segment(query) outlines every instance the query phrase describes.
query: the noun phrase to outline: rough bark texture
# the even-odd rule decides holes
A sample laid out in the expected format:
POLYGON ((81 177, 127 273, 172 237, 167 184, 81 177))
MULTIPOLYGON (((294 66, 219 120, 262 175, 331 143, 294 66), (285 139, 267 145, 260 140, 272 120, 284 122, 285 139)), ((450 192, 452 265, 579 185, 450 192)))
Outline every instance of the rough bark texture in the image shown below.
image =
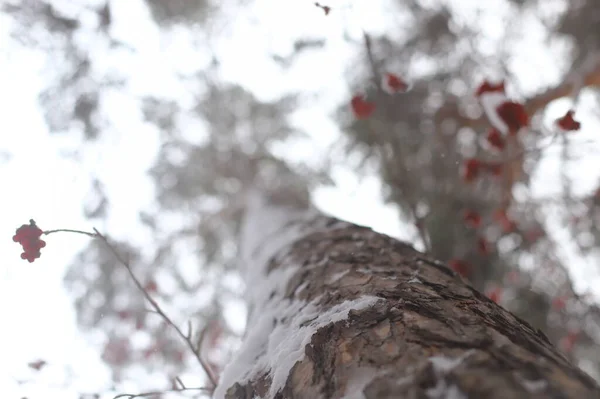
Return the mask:
MULTIPOLYGON (((228 387, 225 397, 231 399, 263 397, 288 398, 365 398, 369 399, 428 398, 600 398, 600 389, 590 377, 568 362, 544 335, 485 297, 443 264, 415 250, 411 246, 363 227, 343 223, 328 217, 330 228, 305 236, 272 258, 265 273, 270 274, 287 265, 298 265, 278 300, 314 304, 325 312, 334 306, 366 296, 379 297, 374 305, 355 311, 351 309, 345 318, 316 329, 304 349, 304 357, 292 367, 282 389, 269 393, 273 370, 266 370, 261 374, 228 387)), ((275 326, 288 320, 273 320, 275 326)))

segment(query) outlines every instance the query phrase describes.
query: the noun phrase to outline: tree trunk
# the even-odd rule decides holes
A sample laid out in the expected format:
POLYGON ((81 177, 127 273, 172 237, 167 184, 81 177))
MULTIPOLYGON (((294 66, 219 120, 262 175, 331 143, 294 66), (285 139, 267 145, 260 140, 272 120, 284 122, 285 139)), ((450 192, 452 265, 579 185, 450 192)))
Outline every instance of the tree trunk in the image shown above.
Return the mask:
POLYGON ((371 230, 326 216, 313 209, 304 210, 273 205, 255 198, 242 229, 240 259, 246 274, 248 304, 250 311, 244 342, 222 375, 214 397, 218 399, 299 398, 397 399, 402 398, 600 398, 600 389, 593 379, 568 362, 544 335, 482 295, 442 263, 417 251, 407 244, 371 230))

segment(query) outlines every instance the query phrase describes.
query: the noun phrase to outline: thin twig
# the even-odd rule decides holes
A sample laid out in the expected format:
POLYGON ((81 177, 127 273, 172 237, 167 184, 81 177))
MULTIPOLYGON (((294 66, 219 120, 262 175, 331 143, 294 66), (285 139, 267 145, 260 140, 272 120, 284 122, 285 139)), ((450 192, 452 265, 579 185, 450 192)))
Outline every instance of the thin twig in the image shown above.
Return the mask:
POLYGON ((137 394, 130 394, 126 393, 117 395, 113 399, 125 398, 130 399, 141 397, 145 397, 157 395, 161 395, 165 393, 173 392, 194 391, 205 391, 209 393, 213 390, 212 389, 203 387, 193 387, 189 388, 185 387, 186 388, 176 388, 167 390, 159 391, 153 391, 145 392, 137 394))
POLYGON ((166 314, 158 304, 144 288, 133 272, 129 263, 125 261, 108 241, 106 237, 99 232, 96 228, 93 229, 97 237, 99 237, 107 246, 120 263, 124 265, 135 284, 154 309, 168 324, 172 326, 180 337, 185 341, 187 345, 192 351, 207 375, 211 383, 213 388, 216 387, 217 381, 209 365, 203 360, 198 351, 195 350, 194 345, 181 330, 166 314))
MULTIPOLYGON (((364 45, 366 52, 367 59, 370 69, 372 83, 375 87, 380 98, 384 97, 385 93, 380 83, 381 76, 381 72, 377 62, 373 51, 371 38, 367 32, 363 30, 363 35, 364 45)), ((418 213, 416 209, 417 204, 410 200, 410 209, 412 216, 415 220, 417 231, 426 252, 431 252, 431 243, 423 225, 423 218, 418 216, 418 213)), ((390 103, 386 101, 385 105, 386 119, 392 120, 393 110, 390 106, 390 103)), ((401 157, 404 157, 402 145, 397 147, 401 157)), ((377 138, 381 137, 375 129, 373 129, 373 136, 377 138)), ((380 153, 384 162, 385 160, 385 152, 380 153)), ((408 183, 412 185, 412 181, 408 183)))
POLYGON ((186 387, 184 383, 183 382, 180 377, 176 376, 175 379, 175 381, 179 384, 182 389, 186 389, 186 387))
POLYGON ((48 235, 52 233, 59 232, 68 232, 86 235, 92 237, 97 237, 97 235, 96 233, 92 233, 79 230, 67 229, 54 229, 56 230, 52 230, 44 231, 43 234, 48 235))
POLYGON ((206 332, 208 328, 208 326, 205 326, 200 332, 198 338, 197 347, 197 349, 200 353, 201 348, 202 348, 206 332))
POLYGON ((192 333, 192 325, 190 320, 188 320, 187 328, 186 339, 191 339, 192 333))

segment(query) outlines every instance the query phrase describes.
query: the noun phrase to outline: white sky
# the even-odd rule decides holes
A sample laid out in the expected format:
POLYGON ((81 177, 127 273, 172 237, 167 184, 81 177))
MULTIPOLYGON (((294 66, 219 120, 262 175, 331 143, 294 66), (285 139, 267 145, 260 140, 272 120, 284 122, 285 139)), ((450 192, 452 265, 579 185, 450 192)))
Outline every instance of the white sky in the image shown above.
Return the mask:
MULTIPOLYGON (((81 209, 89 188, 90 177, 97 174, 105 182, 112 205, 110 220, 99 228, 117 237, 140 237, 136 211, 151 202, 152 186, 143 173, 153 160, 158 144, 158 134, 152 127, 142 123, 136 101, 122 93, 113 92, 102 105, 111 117, 112 127, 102 134, 100 142, 80 150, 80 163, 64 158, 60 154, 77 150, 80 143, 71 136, 50 136, 37 103, 37 95, 44 82, 45 58, 36 52, 16 47, 8 41, 9 20, 0 15, 0 109, 5 111, 0 117, 0 151, 11 153, 11 159, 0 165, 0 180, 3 184, 3 205, 0 209, 0 250, 2 262, 0 269, 0 313, 3 317, 0 342, 0 376, 0 391, 5 398, 27 397, 31 399, 52 397, 77 398, 79 393, 103 390, 108 382, 108 373, 99 360, 99 346, 88 342, 77 330, 72 304, 62 285, 63 275, 72 258, 88 242, 85 236, 62 234, 49 236, 41 258, 30 264, 20 259, 20 247, 11 241, 15 229, 33 217, 42 229, 69 228, 88 230, 92 227, 83 217, 81 209), (50 362, 40 373, 33 373, 26 364, 40 358, 50 362), (65 371, 71 367, 76 378, 68 379, 65 371), (16 380, 33 380, 30 384, 17 385, 16 380)), ((363 29, 375 34, 395 27, 384 16, 389 3, 365 0, 345 1, 327 17, 309 1, 257 0, 252 12, 239 13, 226 29, 236 28, 217 47, 224 79, 241 83, 266 99, 288 89, 303 89, 309 93, 328 93, 297 116, 300 122, 313 137, 315 147, 303 151, 319 151, 336 141, 336 126, 327 118, 335 104, 349 96, 347 80, 341 78, 352 50, 343 40, 343 26, 348 27, 352 36, 359 38, 363 29), (326 50, 303 56, 291 71, 284 74, 262 55, 275 52, 284 55, 292 50, 290 38, 305 35, 328 38, 326 50)), ((136 56, 109 57, 99 51, 98 60, 128 71, 132 77, 128 90, 136 94, 152 92, 161 95, 190 96, 189 90, 174 78, 174 71, 189 72, 207 59, 191 53, 186 41, 167 40, 159 36, 139 0, 113 2, 115 15, 113 35, 138 49, 136 56)), ((373 177, 360 181, 341 164, 336 176, 340 185, 335 189, 322 189, 316 195, 316 200, 323 209, 346 219, 398 237, 408 238, 408 233, 399 227, 397 212, 380 204, 380 184, 373 177)), ((517 48, 520 83, 529 90, 559 77, 552 53, 540 49, 543 40, 533 27, 522 48, 517 48)), ((575 140, 596 140, 587 146, 572 174, 577 177, 577 190, 584 193, 596 184, 599 175, 597 125, 584 122, 595 117, 584 100, 578 114, 585 126, 575 140)), ((537 194, 556 192, 558 171, 554 155, 559 148, 552 147, 535 184, 537 194)), ((585 289, 599 282, 591 261, 578 259, 573 274, 579 286, 585 289)), ((490 6, 502 1, 488 1, 483 16, 465 12, 465 18, 478 18, 488 27, 491 37, 503 27, 495 19, 503 10, 490 6)), ((569 107, 568 101, 560 101, 548 109, 549 118, 554 118, 569 107)), ((480 0, 460 1, 465 10, 478 6, 480 0)))

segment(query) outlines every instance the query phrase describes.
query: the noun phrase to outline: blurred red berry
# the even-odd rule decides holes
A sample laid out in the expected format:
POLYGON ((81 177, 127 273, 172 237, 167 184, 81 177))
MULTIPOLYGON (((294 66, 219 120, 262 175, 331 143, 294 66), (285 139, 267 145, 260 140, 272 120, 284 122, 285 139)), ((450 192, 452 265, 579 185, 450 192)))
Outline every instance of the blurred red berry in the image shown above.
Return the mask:
POLYGON ((466 262, 462 260, 458 259, 450 259, 452 260, 448 261, 448 266, 454 271, 464 277, 468 277, 471 271, 471 265, 466 262))
POLYGON ((499 209, 497 210, 496 210, 493 217, 495 221, 497 221, 500 225, 504 233, 508 233, 513 232, 516 228, 516 223, 510 219, 505 209, 499 209))
POLYGON ((574 114, 574 110, 569 110, 564 116, 556 120, 556 124, 562 129, 566 131, 576 131, 580 129, 581 125, 581 123, 573 119, 574 114))
POLYGON ((525 239, 530 243, 534 243, 536 242, 545 235, 545 234, 542 228, 537 227, 526 231, 524 235, 525 239))
POLYGON ((490 252, 490 246, 487 240, 486 241, 483 237, 479 237, 477 241, 477 247, 480 254, 485 255, 489 254, 490 252))
POLYGON ((136 319, 135 326, 136 330, 141 330, 145 328, 145 319, 142 317, 138 316, 136 319))
POLYGON ((504 149, 506 144, 504 139, 500 131, 495 128, 492 128, 488 131, 487 136, 487 141, 490 145, 492 147, 500 151, 504 149))
POLYGON ((488 80, 484 80, 484 81, 477 89, 475 93, 476 97, 479 97, 485 93, 495 92, 504 93, 505 91, 505 83, 506 82, 502 81, 497 84, 490 83, 488 80))
POLYGON ((36 224, 34 220, 30 218, 29 224, 24 224, 16 230, 15 234, 12 241, 20 243, 24 251, 21 255, 21 258, 31 263, 41 256, 40 250, 46 246, 46 242, 40 239, 43 232, 36 224))
POLYGON ((143 287, 146 292, 151 293, 156 293, 158 289, 158 288, 157 284, 155 280, 149 280, 143 287))
POLYGON ((396 75, 391 73, 386 73, 383 80, 383 87, 387 93, 393 94, 407 91, 409 86, 405 81, 396 75))
POLYGON ((520 129, 529 125, 529 118, 522 104, 510 101, 506 101, 500 105, 495 109, 498 115, 504 122, 508 127, 509 133, 516 134, 520 129))
POLYGON ((102 355, 102 359, 107 362, 114 365, 122 365, 129 361, 131 356, 131 345, 129 339, 124 338, 111 337, 104 347, 102 355))
POLYGON ((502 288, 500 287, 496 287, 489 289, 486 293, 487 297, 491 300, 496 303, 498 303, 501 301, 502 293, 502 288))
POLYGON ((566 306, 566 302, 567 298, 566 296, 559 296, 552 299, 552 309, 553 309, 557 311, 563 310, 566 306))
POLYGON ((506 278, 510 284, 515 284, 519 283, 520 279, 520 273, 517 271, 514 270, 507 273, 506 278))
POLYGON ((146 360, 147 360, 153 356, 157 351, 157 349, 153 344, 153 346, 146 348, 142 353, 143 358, 146 360))
POLYGON ((121 310, 123 311, 119 311, 117 314, 119 318, 119 319, 124 320, 130 319, 132 315, 131 312, 130 312, 126 310, 121 310))
POLYGON ((471 210, 466 210, 463 215, 463 219, 466 226, 473 228, 478 228, 481 224, 482 219, 480 214, 478 212, 471 210))
POLYGON ((178 364, 180 364, 184 362, 185 356, 184 352, 180 350, 176 350, 173 354, 174 361, 178 364))
POLYGON ((499 162, 488 162, 482 165, 490 174, 491 174, 496 177, 498 177, 502 176, 503 170, 503 164, 499 162))
POLYGON ((579 331, 571 331, 564 337, 560 340, 559 345, 562 350, 567 353, 569 353, 572 351, 575 344, 579 336, 579 331))
POLYGON ((369 102, 365 100, 363 95, 355 95, 351 101, 351 106, 354 114, 357 119, 365 119, 371 116, 375 110, 375 105, 373 102, 369 102))
POLYGON ((478 159, 471 158, 464 161, 463 166, 463 180, 466 182, 471 182, 475 180, 479 175, 482 164, 478 159))

